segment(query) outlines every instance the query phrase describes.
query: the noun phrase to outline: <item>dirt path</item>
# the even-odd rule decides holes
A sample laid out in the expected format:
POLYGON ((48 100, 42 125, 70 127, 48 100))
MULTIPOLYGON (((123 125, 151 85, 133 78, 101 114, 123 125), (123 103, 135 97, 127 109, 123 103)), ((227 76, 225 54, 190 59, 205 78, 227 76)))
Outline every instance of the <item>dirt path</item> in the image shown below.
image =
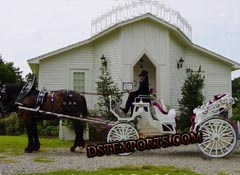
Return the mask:
POLYGON ((233 175, 240 175, 240 148, 239 143, 237 147, 231 155, 224 158, 212 159, 207 158, 200 153, 196 145, 182 146, 178 147, 174 147, 163 149, 152 150, 141 152, 138 151, 131 155, 127 156, 115 156, 115 155, 91 158, 86 157, 86 151, 80 154, 70 153, 68 149, 64 148, 53 150, 55 149, 50 149, 37 152, 30 154, 24 154, 17 156, 9 156, 4 154, 0 154, 0 167, 1 175, 8 175, 18 173, 46 172, 51 171, 65 169, 92 170, 95 170, 102 167, 113 167, 130 164, 131 165, 142 165, 149 164, 163 166, 173 166, 187 168, 200 173, 205 174, 212 175, 216 175, 220 172, 233 175))

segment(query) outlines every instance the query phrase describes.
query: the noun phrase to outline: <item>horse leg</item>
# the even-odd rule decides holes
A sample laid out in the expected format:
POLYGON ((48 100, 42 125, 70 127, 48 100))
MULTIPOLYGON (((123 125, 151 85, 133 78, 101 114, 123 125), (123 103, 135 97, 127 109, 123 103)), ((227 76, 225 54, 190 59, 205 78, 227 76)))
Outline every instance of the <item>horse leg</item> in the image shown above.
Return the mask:
POLYGON ((85 145, 85 142, 83 136, 83 129, 82 125, 80 121, 73 121, 73 124, 76 136, 75 137, 74 145, 72 146, 70 150, 71 152, 75 152, 76 147, 83 147, 84 149, 85 145))
POLYGON ((28 144, 26 148, 25 149, 25 153, 32 153, 34 150, 34 145, 33 130, 32 125, 27 124, 26 126, 28 139, 28 144))
POLYGON ((38 135, 37 124, 36 120, 34 118, 33 123, 33 149, 34 151, 38 151, 40 148, 40 143, 38 135))

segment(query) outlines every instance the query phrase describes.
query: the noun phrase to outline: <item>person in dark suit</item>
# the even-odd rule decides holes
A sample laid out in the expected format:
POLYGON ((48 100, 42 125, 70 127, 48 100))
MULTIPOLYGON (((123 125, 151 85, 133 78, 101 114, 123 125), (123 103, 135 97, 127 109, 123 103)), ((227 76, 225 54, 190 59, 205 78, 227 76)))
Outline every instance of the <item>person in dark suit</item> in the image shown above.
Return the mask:
POLYGON ((143 69, 139 75, 138 75, 140 80, 140 84, 138 90, 131 92, 128 97, 125 107, 126 108, 121 108, 122 111, 127 114, 130 108, 131 107, 133 111, 133 107, 132 103, 134 102, 134 99, 140 95, 149 95, 149 87, 148 76, 148 72, 144 70, 143 69))

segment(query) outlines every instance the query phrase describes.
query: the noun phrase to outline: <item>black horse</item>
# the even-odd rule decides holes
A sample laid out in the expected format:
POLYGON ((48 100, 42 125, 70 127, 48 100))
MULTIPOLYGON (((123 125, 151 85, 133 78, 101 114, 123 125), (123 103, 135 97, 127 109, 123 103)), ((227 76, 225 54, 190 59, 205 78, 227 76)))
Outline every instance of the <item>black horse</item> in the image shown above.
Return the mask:
MULTIPOLYGON (((26 86, 12 84, 4 85, 0 85, 0 116, 6 115, 12 112, 16 112, 25 125, 27 132, 28 140, 28 144, 25 150, 26 153, 30 153, 34 151, 38 151, 40 148, 40 144, 38 136, 37 121, 42 120, 54 120, 59 118, 55 115, 51 115, 38 112, 38 109, 51 112, 62 114, 70 115, 76 117, 83 117, 87 116, 87 106, 85 98, 78 93, 74 91, 66 90, 62 90, 54 91, 49 93, 45 92, 43 93, 37 90, 32 82, 32 86, 26 86), (31 111, 20 109, 18 109, 18 105, 21 105, 25 107, 36 109, 36 111, 31 111)), ((74 152, 80 151, 85 145, 83 134, 83 128, 80 120, 72 120, 76 136, 74 143, 70 150, 74 152)))

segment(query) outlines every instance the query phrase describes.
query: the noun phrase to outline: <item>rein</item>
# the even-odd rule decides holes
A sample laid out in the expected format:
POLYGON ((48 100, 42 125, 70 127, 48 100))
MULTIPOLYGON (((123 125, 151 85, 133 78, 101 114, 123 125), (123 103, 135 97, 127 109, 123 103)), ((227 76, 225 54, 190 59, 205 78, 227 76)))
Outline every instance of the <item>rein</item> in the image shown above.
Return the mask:
POLYGON ((103 95, 101 93, 91 92, 79 92, 80 94, 93 95, 103 95))

